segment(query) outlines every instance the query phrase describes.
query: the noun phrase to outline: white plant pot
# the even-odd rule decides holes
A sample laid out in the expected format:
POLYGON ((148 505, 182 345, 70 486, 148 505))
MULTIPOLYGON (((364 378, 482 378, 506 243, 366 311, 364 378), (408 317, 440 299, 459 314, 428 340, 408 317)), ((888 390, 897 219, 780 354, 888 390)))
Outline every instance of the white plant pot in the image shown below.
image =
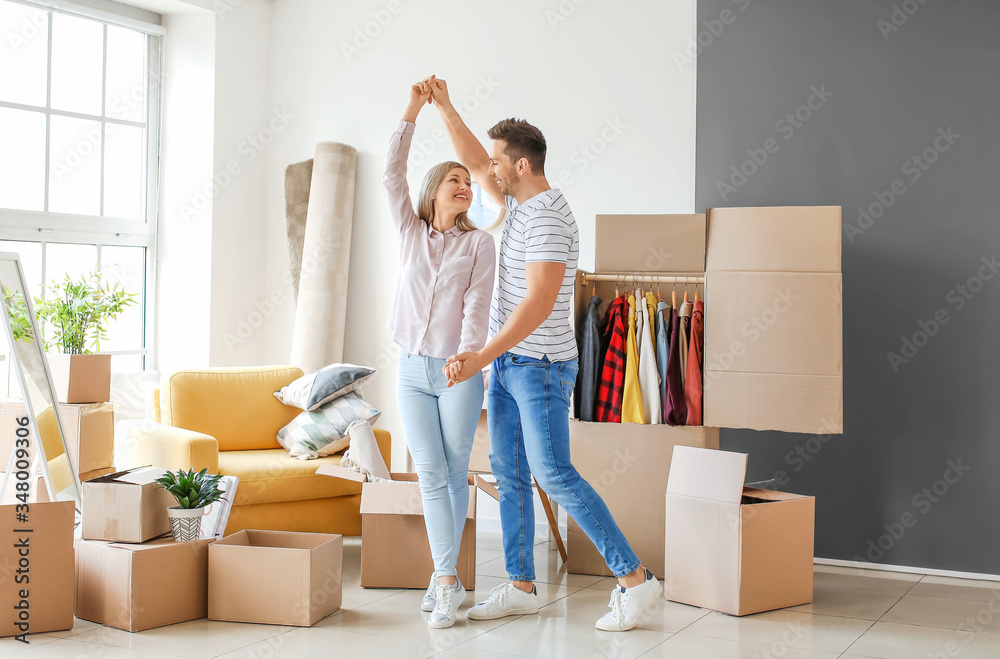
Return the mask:
POLYGON ((200 537, 201 520, 205 512, 205 508, 199 508, 189 509, 176 506, 167 507, 167 512, 171 527, 172 536, 175 541, 187 541, 198 540, 200 537))

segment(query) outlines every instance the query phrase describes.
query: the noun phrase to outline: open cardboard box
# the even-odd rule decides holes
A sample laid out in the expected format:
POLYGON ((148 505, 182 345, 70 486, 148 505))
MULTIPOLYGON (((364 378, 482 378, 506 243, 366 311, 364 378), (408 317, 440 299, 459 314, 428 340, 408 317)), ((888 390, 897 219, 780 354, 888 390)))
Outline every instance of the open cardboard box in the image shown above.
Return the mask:
POLYGON ((141 467, 106 475, 82 483, 82 538, 115 542, 139 543, 170 532, 170 526, 166 508, 177 504, 174 497, 164 488, 154 481, 167 471, 161 467, 141 467))
POLYGON ((177 542, 168 537, 139 544, 116 543, 94 540, 78 540, 76 544, 76 599, 75 612, 77 617, 127 631, 134 632, 205 617, 208 609, 208 550, 211 540, 177 542))
MULTIPOLYGON (((316 474, 363 482, 361 504, 362 532, 361 586, 367 588, 426 588, 434 567, 427 537, 417 473, 391 473, 392 482, 366 482, 361 474, 336 465, 321 465, 316 474)), ((479 488, 496 497, 496 488, 477 475, 470 475, 468 480, 470 491, 469 503, 457 566, 457 576, 468 591, 474 589, 476 580, 476 493, 479 488)))
MULTIPOLYGON (((114 463, 114 406, 110 402, 96 404, 59 404, 59 413, 69 455, 78 474, 82 477, 95 471, 112 467, 114 463)), ((7 456, 13 448, 18 418, 27 414, 24 401, 11 401, 0 402, 0 455, 7 456)), ((34 441, 29 452, 34 457, 34 441)), ((54 459, 54 455, 48 455, 47 459, 54 459)))
POLYGON ((245 529, 239 531, 213 543, 209 549, 209 594, 208 617, 213 620, 300 626, 310 626, 339 609, 342 601, 342 536, 334 534, 245 529))
POLYGON ((665 500, 665 565, 670 578, 667 599, 739 616, 812 602, 815 497, 744 487, 747 454, 677 446, 674 451, 665 500))
POLYGON ((73 625, 73 567, 74 561, 73 540, 75 516, 75 507, 72 501, 10 505, 0 505, 0 545, 4 548, 0 560, 0 609, 4 612, 0 619, 0 636, 17 636, 72 629, 73 625))
MULTIPOLYGON (((676 288, 680 304, 684 290, 700 292, 705 302, 703 426, 637 425, 570 421, 573 464, 600 492, 639 558, 662 577, 663 535, 657 528, 662 516, 672 447, 718 448, 718 428, 742 428, 824 434, 843 433, 841 242, 841 207, 710 208, 706 214, 678 215, 599 215, 596 219, 595 268, 598 274, 632 274, 631 282, 643 281, 669 299, 671 289, 676 288), (705 286, 656 283, 656 275, 705 277, 705 286)), ((569 520, 569 572, 611 575, 599 553, 574 520, 569 520)), ((586 312, 594 285, 602 301, 601 316, 614 296, 616 283, 588 281, 588 273, 579 271, 575 297, 577 325, 586 312)))

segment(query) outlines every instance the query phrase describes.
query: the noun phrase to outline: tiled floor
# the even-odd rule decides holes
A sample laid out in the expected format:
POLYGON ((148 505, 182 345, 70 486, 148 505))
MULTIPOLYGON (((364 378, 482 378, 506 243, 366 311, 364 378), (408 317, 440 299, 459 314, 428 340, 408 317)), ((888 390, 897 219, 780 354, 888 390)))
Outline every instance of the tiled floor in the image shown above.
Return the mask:
POLYGON ((430 630, 418 608, 422 591, 368 590, 359 587, 360 541, 356 538, 345 539, 343 608, 311 628, 196 621, 132 634, 78 620, 72 631, 31 637, 29 646, 10 639, 0 639, 0 657, 102 659, 181 657, 243 659, 269 659, 273 657, 419 657, 500 659, 507 657, 738 659, 834 659, 838 657, 1000 659, 1000 583, 819 566, 815 569, 815 599, 810 605, 739 618, 661 600, 636 631, 619 634, 596 631, 592 623, 606 611, 612 579, 569 574, 546 542, 535 547, 542 607, 540 614, 485 622, 466 622, 462 611, 504 581, 503 561, 497 536, 480 537, 477 591, 467 597, 456 626, 446 630, 430 630))

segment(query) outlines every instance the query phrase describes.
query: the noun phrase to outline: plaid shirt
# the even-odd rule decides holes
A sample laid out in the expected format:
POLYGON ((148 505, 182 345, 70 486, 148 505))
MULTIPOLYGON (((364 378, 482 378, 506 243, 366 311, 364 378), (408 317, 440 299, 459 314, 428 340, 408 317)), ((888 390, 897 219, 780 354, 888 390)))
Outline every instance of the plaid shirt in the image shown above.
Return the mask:
POLYGON ((608 346, 603 365, 597 396, 597 421, 621 423, 621 418, 625 370, 625 325, 624 316, 627 303, 623 295, 612 301, 607 310, 603 329, 608 346))

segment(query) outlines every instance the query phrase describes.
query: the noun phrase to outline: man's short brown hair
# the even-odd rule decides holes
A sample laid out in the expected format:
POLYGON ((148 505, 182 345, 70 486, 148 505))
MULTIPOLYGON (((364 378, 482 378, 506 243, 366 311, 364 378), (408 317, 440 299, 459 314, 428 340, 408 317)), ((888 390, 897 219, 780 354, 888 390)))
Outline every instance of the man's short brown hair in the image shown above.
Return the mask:
POLYGON ((500 121, 488 131, 488 136, 494 140, 503 140, 506 144, 504 152, 515 163, 522 158, 526 158, 534 175, 543 175, 546 150, 546 141, 540 130, 526 121, 514 118, 500 121))

